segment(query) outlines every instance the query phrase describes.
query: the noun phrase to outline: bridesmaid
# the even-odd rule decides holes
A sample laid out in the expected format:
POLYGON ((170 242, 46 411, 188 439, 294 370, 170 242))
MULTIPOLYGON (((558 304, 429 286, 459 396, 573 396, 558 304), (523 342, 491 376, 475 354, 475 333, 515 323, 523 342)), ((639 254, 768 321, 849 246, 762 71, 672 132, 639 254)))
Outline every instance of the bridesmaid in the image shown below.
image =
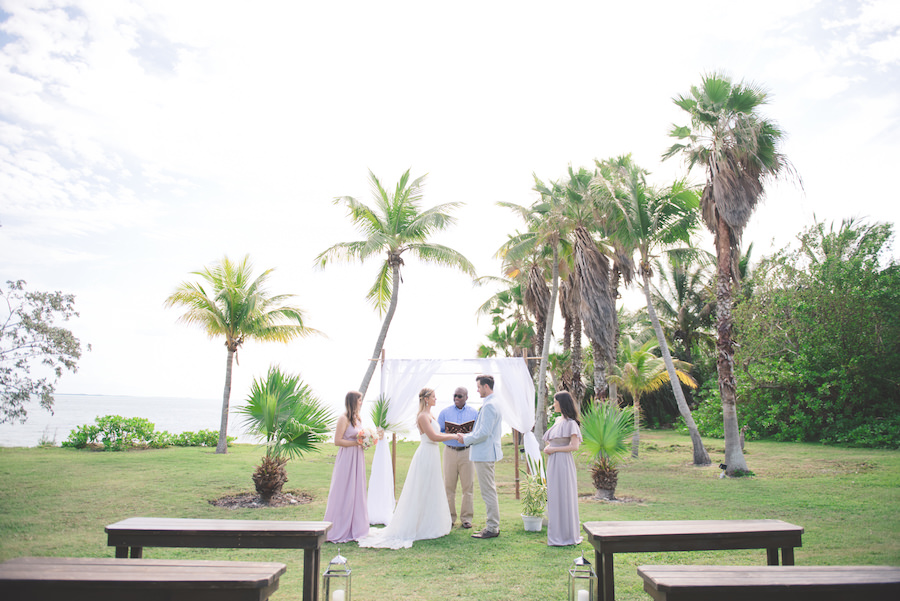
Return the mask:
POLYGON ((575 545, 582 542, 578 505, 577 474, 572 453, 578 449, 582 439, 579 420, 573 399, 569 392, 563 391, 554 395, 553 412, 560 412, 561 416, 542 438, 546 444, 544 451, 548 456, 547 468, 548 526, 548 545, 553 546, 575 545))
POLYGON ((336 428, 334 444, 340 448, 336 457, 324 520, 333 523, 327 535, 327 541, 337 543, 357 540, 369 533, 364 451, 357 439, 357 434, 361 426, 362 393, 355 391, 351 391, 346 394, 345 403, 346 412, 339 417, 336 428))

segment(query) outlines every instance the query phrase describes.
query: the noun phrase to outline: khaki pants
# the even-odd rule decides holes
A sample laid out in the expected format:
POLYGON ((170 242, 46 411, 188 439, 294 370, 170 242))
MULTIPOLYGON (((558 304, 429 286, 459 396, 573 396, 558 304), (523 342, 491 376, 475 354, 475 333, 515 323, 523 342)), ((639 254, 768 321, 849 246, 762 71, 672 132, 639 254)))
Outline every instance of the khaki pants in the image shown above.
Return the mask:
POLYGON ((474 511, 474 467, 469 458, 470 449, 458 450, 444 445, 443 456, 443 469, 445 489, 449 507, 452 523, 456 522, 457 518, 456 505, 456 495, 457 481, 461 482, 462 496, 459 516, 462 523, 472 523, 474 511))
POLYGON ((498 497, 495 484, 494 473, 494 462, 474 462, 482 498, 486 507, 486 529, 492 532, 499 532, 499 523, 500 515, 498 497))

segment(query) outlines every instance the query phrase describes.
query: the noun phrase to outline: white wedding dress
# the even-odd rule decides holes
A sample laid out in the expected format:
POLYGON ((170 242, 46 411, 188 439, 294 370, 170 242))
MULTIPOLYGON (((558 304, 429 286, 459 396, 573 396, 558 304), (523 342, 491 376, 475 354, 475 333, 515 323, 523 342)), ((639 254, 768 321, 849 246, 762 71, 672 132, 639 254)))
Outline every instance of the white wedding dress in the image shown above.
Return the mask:
MULTIPOLYGON (((420 444, 412 459, 402 491, 388 526, 381 529, 372 528, 368 535, 358 540, 359 547, 369 547, 399 549, 411 547, 414 541, 437 538, 450 534, 452 524, 441 470, 441 443, 436 443, 422 432, 420 444)), ((436 420, 432 420, 432 427, 439 433, 439 428, 436 420)))

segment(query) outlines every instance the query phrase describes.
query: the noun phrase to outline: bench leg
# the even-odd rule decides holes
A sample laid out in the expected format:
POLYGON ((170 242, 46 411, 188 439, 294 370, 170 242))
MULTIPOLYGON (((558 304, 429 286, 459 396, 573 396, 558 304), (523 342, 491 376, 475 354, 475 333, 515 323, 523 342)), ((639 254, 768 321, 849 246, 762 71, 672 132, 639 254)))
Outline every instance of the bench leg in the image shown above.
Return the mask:
POLYGON ((142 558, 142 552, 143 548, 141 547, 131 547, 131 551, 130 556, 132 558, 142 558))
POLYGON ((782 550, 782 565, 795 565, 794 554, 794 547, 783 547, 782 550))
POLYGON ((116 546, 115 549, 115 557, 120 559, 128 557, 128 552, 129 548, 126 546, 116 546))
POLYGON ((599 594, 601 601, 615 601, 614 587, 613 553, 595 553, 595 559, 597 563, 597 570, 599 594))
POLYGON ((767 558, 767 564, 771 566, 778 565, 779 563, 778 552, 778 548, 766 548, 767 558))
POLYGON ((320 566, 320 548, 304 550, 303 589, 303 601, 318 601, 318 581, 320 566))

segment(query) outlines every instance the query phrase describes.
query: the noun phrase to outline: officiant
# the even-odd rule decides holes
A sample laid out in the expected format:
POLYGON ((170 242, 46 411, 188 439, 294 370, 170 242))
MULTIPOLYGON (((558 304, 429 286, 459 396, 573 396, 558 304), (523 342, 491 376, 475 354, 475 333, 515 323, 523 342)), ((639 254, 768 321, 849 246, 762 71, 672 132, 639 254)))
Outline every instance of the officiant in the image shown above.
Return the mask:
MULTIPOLYGON (((457 522, 456 499, 457 482, 461 484, 462 496, 459 516, 461 523, 461 527, 467 529, 472 527, 474 508, 474 466, 469 456, 469 447, 454 440, 444 441, 443 462, 443 471, 446 495, 453 524, 457 522)), ((453 404, 439 412, 438 422, 441 433, 470 433, 478 414, 475 409, 467 405, 468 393, 466 387, 457 387, 453 396, 453 404)))

